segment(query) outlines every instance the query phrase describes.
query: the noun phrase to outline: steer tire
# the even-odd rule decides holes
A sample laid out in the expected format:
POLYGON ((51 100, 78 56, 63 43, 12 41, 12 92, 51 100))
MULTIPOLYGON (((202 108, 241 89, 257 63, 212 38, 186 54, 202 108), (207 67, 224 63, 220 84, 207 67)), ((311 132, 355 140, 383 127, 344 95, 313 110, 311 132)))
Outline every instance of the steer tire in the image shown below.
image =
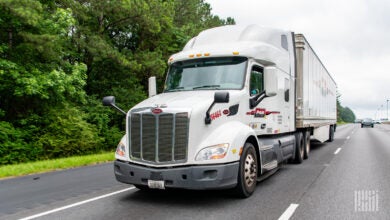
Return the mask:
POLYGON ((302 132, 297 132, 295 136, 295 157, 293 161, 293 162, 297 164, 301 164, 303 162, 304 154, 304 140, 302 132))
POLYGON ((239 164, 239 168, 236 187, 234 188, 234 192, 238 197, 242 198, 246 198, 251 196, 255 190, 257 182, 258 164, 257 156, 256 151, 252 143, 246 143, 243 150, 239 164))

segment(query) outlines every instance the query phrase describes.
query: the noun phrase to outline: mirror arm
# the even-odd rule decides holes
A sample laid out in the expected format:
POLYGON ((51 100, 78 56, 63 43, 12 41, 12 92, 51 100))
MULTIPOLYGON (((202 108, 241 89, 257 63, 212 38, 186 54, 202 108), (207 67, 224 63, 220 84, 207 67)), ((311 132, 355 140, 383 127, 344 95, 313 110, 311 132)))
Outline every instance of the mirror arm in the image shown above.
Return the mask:
POLYGON ((215 104, 216 103, 229 103, 229 93, 227 92, 215 92, 214 95, 214 99, 207 111, 206 113, 205 122, 206 125, 211 124, 211 119, 210 112, 212 108, 215 104))
POLYGON ((211 121, 210 112, 215 103, 215 102, 214 100, 208 109, 206 113, 205 122, 206 126, 208 124, 211 124, 211 121))
POLYGON ((266 95, 266 91, 265 90, 262 92, 250 99, 250 109, 252 109, 258 105, 264 98, 269 97, 266 95))
POLYGON ((126 112, 114 104, 112 102, 111 106, 117 109, 117 110, 125 115, 126 115, 126 112))

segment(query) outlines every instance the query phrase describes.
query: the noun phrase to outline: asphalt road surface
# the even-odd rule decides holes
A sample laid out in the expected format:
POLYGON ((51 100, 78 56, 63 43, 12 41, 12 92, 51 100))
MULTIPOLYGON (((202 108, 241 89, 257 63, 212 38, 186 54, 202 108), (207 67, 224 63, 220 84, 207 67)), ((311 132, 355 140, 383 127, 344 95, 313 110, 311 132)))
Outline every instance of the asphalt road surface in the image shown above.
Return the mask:
POLYGON ((224 191, 189 191, 181 190, 146 192, 140 191, 132 186, 115 182, 112 163, 10 179, 0 180, 0 219, 147 219, 297 219, 390 219, 390 125, 377 125, 373 128, 361 128, 357 123, 338 127, 334 142, 325 144, 313 143, 309 159, 302 164, 285 164, 271 177, 259 183, 252 197, 245 199, 239 199, 224 191))

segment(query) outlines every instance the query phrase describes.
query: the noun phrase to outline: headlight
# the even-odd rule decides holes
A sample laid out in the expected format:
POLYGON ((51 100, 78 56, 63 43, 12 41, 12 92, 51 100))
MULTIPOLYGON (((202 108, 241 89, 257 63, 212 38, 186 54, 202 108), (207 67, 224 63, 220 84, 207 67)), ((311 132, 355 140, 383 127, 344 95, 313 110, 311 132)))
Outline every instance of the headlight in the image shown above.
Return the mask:
POLYGON ((126 150, 125 147, 124 143, 122 141, 120 142, 119 143, 116 150, 116 155, 123 157, 125 157, 126 150))
POLYGON ((197 155, 195 160, 198 161, 206 160, 221 159, 225 157, 229 146, 229 144, 217 144, 219 145, 215 145, 207 147, 201 150, 197 155))

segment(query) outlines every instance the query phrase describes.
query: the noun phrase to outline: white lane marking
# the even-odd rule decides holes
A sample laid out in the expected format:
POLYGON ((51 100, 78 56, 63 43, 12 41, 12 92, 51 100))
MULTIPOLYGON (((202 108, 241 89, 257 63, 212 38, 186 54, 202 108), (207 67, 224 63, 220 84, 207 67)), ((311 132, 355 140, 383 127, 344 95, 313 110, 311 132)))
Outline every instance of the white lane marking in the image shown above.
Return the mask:
POLYGON ((20 219, 21 220, 28 220, 33 219, 47 215, 53 213, 67 209, 78 206, 94 201, 108 197, 124 192, 134 189, 136 188, 134 187, 130 187, 128 188, 110 193, 100 196, 96 197, 86 200, 75 203, 69 205, 54 209, 34 215, 30 216, 20 219))
POLYGON ((350 139, 350 137, 349 135, 346 139, 348 139, 346 140, 350 139))
POLYGON ((338 148, 334 153, 335 155, 339 153, 341 149, 342 148, 338 148))
POLYGON ((290 205, 286 210, 278 219, 279 220, 288 220, 294 213, 296 209, 299 205, 300 204, 290 204, 290 205))

